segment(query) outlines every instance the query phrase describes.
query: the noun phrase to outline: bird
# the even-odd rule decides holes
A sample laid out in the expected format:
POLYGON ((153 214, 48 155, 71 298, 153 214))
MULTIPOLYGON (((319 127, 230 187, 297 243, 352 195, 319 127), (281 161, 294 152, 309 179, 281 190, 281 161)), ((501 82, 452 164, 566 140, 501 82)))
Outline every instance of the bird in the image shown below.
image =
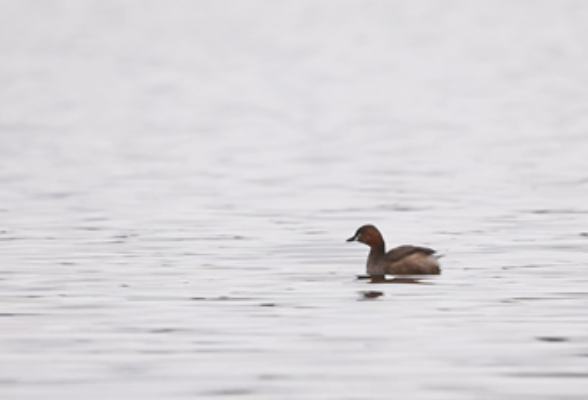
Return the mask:
POLYGON ((360 227, 352 237, 346 240, 350 242, 356 241, 368 245, 371 249, 366 261, 366 271, 368 276, 403 275, 435 275, 440 274, 441 270, 438 260, 440 256, 435 254, 435 250, 425 247, 408 245, 404 245, 394 248, 387 252, 385 249, 385 243, 381 233, 374 225, 367 224, 360 227))

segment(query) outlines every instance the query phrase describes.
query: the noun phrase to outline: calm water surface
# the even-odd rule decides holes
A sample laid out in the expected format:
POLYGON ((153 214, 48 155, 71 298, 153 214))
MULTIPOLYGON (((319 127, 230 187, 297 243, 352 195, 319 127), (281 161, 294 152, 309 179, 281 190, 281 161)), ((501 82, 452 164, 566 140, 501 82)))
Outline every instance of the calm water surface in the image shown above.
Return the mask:
POLYGON ((213 1, 187 2, 4 1, 0 6, 0 390, 1 399, 154 399, 209 398, 262 399, 586 399, 588 395, 588 32, 588 6, 581 2, 340 1, 213 1), (363 223, 378 224, 390 245, 409 243, 434 247, 444 254, 442 275, 415 283, 371 284, 354 278, 363 272, 367 247, 343 242, 363 223))

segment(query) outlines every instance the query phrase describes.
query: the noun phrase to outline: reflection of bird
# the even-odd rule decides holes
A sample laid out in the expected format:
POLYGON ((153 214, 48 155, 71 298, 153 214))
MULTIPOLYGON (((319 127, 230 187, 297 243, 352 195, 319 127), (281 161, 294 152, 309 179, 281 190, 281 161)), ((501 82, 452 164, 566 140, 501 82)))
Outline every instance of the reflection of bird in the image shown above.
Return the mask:
POLYGON ((440 274, 440 268, 438 260, 439 256, 434 255, 436 251, 429 248, 407 245, 400 246, 393 249, 386 253, 384 240, 378 229, 372 225, 364 225, 357 230, 354 236, 348 239, 347 242, 356 241, 366 244, 371 247, 367 260, 367 274, 371 276, 381 276, 386 274, 395 275, 405 274, 409 275, 418 274, 440 274))
POLYGON ((372 299, 377 298, 384 295, 384 293, 379 291, 364 291, 359 293, 361 294, 363 299, 372 299))

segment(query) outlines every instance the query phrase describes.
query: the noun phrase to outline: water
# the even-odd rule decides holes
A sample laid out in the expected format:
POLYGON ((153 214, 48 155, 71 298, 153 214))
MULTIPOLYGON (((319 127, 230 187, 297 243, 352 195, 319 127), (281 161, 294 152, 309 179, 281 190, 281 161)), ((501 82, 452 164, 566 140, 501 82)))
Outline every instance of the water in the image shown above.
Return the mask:
POLYGON ((583 2, 475 2, 245 1, 156 2, 4 1, 0 6, 0 264, 0 393, 3 399, 147 399, 216 398, 263 399, 585 399, 588 393, 588 172, 587 7, 583 2), (429 246, 443 252, 443 275, 414 284, 371 284, 354 278, 363 272, 367 247, 343 242, 364 222, 378 225, 390 245, 408 243, 429 246))

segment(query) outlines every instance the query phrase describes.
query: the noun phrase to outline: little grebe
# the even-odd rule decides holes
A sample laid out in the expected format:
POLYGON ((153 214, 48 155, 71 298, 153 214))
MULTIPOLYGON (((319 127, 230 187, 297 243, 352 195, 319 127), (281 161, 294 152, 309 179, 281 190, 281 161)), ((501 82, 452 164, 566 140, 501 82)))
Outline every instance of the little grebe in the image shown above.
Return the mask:
POLYGON ((380 276, 388 274, 393 275, 440 274, 440 268, 438 260, 439 256, 434 255, 436 251, 430 248, 407 245, 400 246, 386 252, 384 239, 378 229, 372 225, 364 225, 358 229, 353 237, 347 239, 348 242, 357 241, 368 245, 371 249, 367 259, 367 274, 371 276, 380 276))

